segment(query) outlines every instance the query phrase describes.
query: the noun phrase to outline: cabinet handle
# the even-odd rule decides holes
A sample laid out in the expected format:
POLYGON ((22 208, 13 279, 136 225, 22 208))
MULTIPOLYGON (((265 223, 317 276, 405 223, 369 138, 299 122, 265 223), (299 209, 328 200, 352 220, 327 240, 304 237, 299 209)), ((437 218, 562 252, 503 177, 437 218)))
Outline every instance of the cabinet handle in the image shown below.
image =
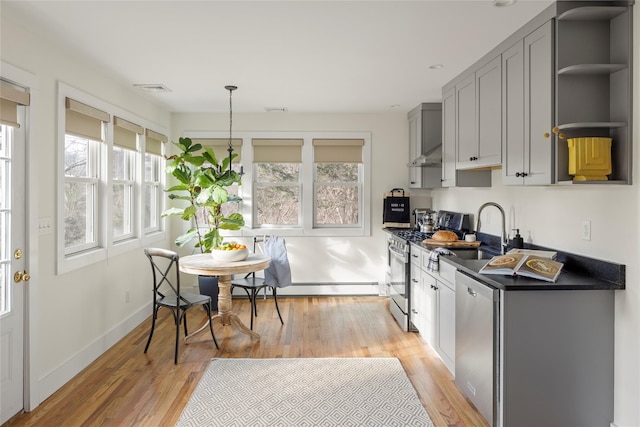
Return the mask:
POLYGON ((477 292, 472 289, 468 287, 467 290, 467 291, 471 296, 475 297, 477 296, 477 292))
POLYGON ((419 282, 415 279, 412 279, 412 282, 417 283, 419 282))
POLYGON ((478 158, 474 156, 473 156, 469 158, 470 161, 474 161, 478 160, 478 158))
POLYGON ((524 177, 528 176, 528 174, 524 172, 520 173, 522 172, 516 172, 515 176, 518 177, 524 177))

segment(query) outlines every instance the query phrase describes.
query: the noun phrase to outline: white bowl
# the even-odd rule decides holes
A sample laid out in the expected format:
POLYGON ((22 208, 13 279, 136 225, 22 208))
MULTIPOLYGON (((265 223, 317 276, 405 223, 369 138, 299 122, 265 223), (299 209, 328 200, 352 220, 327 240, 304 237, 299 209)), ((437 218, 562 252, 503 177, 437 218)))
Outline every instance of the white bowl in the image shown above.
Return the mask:
POLYGON ((221 261, 229 262, 238 261, 243 261, 248 257, 249 253, 248 249, 244 249, 232 250, 220 250, 212 249, 211 254, 214 260, 221 261))

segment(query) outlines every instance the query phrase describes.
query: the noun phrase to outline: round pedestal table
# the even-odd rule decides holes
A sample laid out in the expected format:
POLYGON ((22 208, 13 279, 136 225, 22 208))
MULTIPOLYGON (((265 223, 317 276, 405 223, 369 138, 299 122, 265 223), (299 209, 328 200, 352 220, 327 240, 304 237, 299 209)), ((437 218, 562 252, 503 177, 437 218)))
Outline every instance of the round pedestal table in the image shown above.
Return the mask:
MULTIPOLYGON (((179 261, 180 271, 190 274, 219 277, 218 310, 217 314, 213 315, 208 321, 212 321, 217 318, 221 319, 222 325, 231 325, 235 326, 242 332, 258 340, 260 339, 260 335, 251 330, 244 325, 237 315, 231 313, 232 304, 231 291, 231 276, 235 274, 245 274, 265 269, 269 266, 271 259, 263 254, 251 254, 245 261, 236 261, 232 262, 215 260, 212 255, 208 254, 198 254, 181 257, 179 261)), ((206 323, 196 331, 185 338, 187 340, 207 327, 209 323, 206 323)))

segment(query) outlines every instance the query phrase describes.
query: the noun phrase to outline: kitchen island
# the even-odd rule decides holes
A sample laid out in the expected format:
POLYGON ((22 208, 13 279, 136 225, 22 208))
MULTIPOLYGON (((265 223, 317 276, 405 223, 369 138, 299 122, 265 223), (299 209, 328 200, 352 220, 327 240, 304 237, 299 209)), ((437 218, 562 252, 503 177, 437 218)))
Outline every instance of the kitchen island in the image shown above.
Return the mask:
MULTIPOLYGON (((455 270, 455 305, 437 305, 436 310, 454 310, 456 313, 437 313, 432 317, 434 322, 447 317, 455 319, 455 328, 429 327, 442 333, 448 330, 454 333, 454 337, 438 337, 437 342, 454 340, 454 369, 456 384, 492 425, 500 427, 575 426, 585 427, 609 425, 613 420, 614 316, 614 292, 624 289, 624 266, 558 252, 558 258, 566 265, 555 283, 520 277, 479 274, 488 259, 473 259, 466 251, 455 256, 439 255, 439 272, 430 272, 436 279, 443 274, 451 278, 450 270, 455 270)), ((433 248, 415 243, 423 252, 423 258, 428 257, 433 248)))

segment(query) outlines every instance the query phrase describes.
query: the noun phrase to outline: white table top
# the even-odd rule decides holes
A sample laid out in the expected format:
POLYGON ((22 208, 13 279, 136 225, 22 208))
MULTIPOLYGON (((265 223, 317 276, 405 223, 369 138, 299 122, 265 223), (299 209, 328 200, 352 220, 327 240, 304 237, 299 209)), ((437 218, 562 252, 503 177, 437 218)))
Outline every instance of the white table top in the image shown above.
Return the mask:
POLYGON ((251 254, 243 261, 219 261, 214 259, 210 253, 185 256, 180 258, 179 263, 180 271, 190 274, 216 276, 231 276, 229 275, 248 273, 265 269, 269 266, 271 260, 268 256, 261 254, 251 254))

